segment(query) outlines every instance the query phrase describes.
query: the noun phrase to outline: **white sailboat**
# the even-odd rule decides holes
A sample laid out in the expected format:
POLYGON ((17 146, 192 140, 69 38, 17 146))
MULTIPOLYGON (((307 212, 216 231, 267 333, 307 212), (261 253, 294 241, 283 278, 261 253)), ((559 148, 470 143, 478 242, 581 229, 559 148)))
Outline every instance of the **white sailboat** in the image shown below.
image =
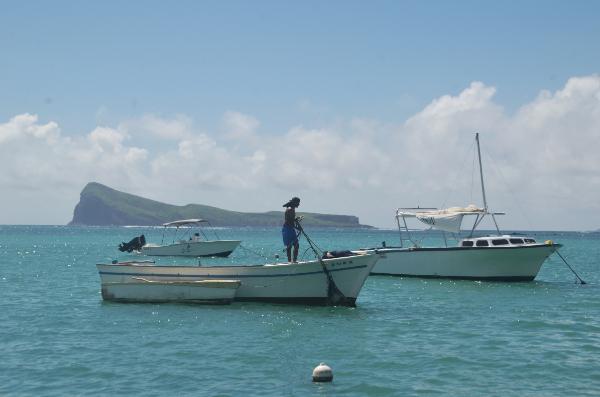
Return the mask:
MULTIPOLYGON (((146 262, 129 262, 109 264, 97 264, 101 282, 102 295, 104 300, 117 300, 114 294, 115 288, 127 289, 128 297, 125 301, 139 298, 148 291, 148 280, 167 286, 167 293, 172 293, 174 283, 184 286, 196 282, 210 280, 229 280, 240 281, 235 293, 234 301, 247 301, 312 304, 317 305, 331 305, 354 306, 363 284, 379 258, 376 254, 358 253, 350 256, 328 259, 321 259, 296 263, 281 263, 261 265, 203 267, 197 266, 160 266, 146 262)), ((160 301, 161 295, 153 297, 160 301)))
POLYGON ((486 198, 479 142, 479 134, 476 134, 477 151, 484 208, 479 208, 473 205, 463 208, 451 208, 440 210, 429 208, 401 208, 396 211, 396 219, 400 234, 400 247, 383 247, 376 250, 381 256, 371 274, 379 274, 420 277, 508 281, 531 281, 536 277, 544 261, 562 245, 548 241, 539 244, 534 238, 518 235, 505 235, 500 232, 495 216, 505 213, 489 211, 486 198), (406 222, 406 218, 415 218, 435 229, 444 232, 445 247, 423 247, 413 238, 406 222), (447 246, 446 232, 456 233, 460 231, 462 221, 465 216, 472 216, 476 217, 468 237, 459 241, 457 246, 447 246), (473 233, 487 215, 493 219, 498 235, 479 237, 474 237, 473 233), (412 246, 404 247, 405 240, 412 246))

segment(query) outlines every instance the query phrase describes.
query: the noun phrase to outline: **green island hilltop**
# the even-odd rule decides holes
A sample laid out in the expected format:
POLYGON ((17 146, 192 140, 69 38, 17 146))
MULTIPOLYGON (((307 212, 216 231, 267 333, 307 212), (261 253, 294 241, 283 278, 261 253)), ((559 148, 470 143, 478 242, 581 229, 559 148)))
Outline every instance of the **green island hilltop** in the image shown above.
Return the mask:
MULTIPOLYGON (((130 225, 143 226, 160 225, 164 223, 176 220, 196 218, 206 219, 214 226, 281 226, 283 218, 283 211, 273 211, 261 213, 248 213, 227 210, 200 204, 190 204, 182 206, 171 205, 116 190, 96 182, 86 184, 80 195, 80 200, 74 210, 73 220, 68 225, 111 226, 109 225, 122 226, 130 225)), ((297 212, 304 217, 303 222, 304 226, 346 228, 372 228, 367 225, 360 225, 358 217, 349 215, 337 215, 297 212)))

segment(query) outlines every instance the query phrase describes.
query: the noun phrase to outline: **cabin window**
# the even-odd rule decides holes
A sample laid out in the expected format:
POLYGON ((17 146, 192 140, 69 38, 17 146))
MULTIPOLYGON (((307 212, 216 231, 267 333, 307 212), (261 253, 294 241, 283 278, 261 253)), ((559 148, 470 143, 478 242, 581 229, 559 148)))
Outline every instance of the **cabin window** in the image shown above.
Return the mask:
POLYGON ((480 247, 485 246, 489 246, 488 241, 486 240, 480 240, 476 241, 476 246, 480 247))
POLYGON ((525 241, 525 243, 535 243, 535 240, 533 239, 528 238, 524 239, 525 241))
POLYGON ((492 239, 492 244, 495 246, 503 245, 507 245, 509 244, 508 240, 504 239, 494 239, 493 241, 492 239))
POLYGON ((472 247, 473 245, 473 241, 463 241, 462 244, 463 247, 472 247))
POLYGON ((524 244, 523 239, 515 238, 511 238, 510 241, 510 243, 515 244, 524 244))

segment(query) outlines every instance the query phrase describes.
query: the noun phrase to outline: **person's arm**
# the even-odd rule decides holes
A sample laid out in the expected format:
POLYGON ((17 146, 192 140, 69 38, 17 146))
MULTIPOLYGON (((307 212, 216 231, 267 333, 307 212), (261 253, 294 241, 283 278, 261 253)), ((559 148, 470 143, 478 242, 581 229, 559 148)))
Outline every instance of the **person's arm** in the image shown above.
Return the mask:
POLYGON ((301 226, 299 222, 301 221, 303 217, 301 216, 296 216, 295 211, 294 212, 294 227, 299 231, 301 230, 301 226))

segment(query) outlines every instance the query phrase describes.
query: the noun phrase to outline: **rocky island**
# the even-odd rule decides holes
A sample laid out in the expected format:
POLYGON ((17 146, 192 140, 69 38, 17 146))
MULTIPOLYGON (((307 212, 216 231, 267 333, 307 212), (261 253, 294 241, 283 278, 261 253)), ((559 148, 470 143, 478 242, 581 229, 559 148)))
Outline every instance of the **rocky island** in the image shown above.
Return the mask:
MULTIPOLYGON (((231 211, 201 204, 190 204, 182 206, 171 205, 116 190, 96 182, 92 182, 87 184, 80 194, 80 200, 74 210, 73 220, 68 225, 113 226, 124 226, 128 225, 143 226, 160 225, 167 222, 183 219, 200 218, 209 220, 213 226, 280 226, 283 218, 283 211, 273 211, 262 213, 248 213, 231 211)), ((297 212, 304 217, 303 223, 305 226, 320 227, 353 228, 370 228, 371 226, 360 224, 358 217, 347 215, 337 215, 297 212)))

